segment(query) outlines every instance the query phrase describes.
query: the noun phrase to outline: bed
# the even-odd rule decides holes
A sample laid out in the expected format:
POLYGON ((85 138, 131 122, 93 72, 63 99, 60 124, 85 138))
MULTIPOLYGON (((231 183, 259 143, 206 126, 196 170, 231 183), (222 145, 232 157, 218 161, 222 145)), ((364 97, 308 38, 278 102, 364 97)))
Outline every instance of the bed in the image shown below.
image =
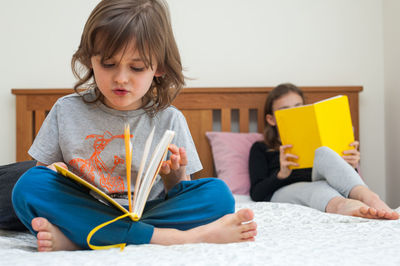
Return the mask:
MULTIPOLYGON (((233 184, 229 184, 236 197, 236 209, 247 208, 253 209, 258 227, 258 235, 255 242, 224 244, 193 244, 166 246, 151 245, 129 246, 122 253, 118 250, 36 253, 35 237, 28 233, 0 230, 0 265, 24 264, 35 265, 51 264, 64 265, 108 265, 112 264, 125 265, 139 264, 154 265, 315 265, 400 265, 400 255, 396 248, 400 246, 400 221, 372 220, 324 213, 306 207, 288 204, 257 202, 251 201, 246 191, 236 191, 238 184, 244 180, 236 180, 233 184)), ((186 88, 173 103, 185 114, 204 168, 192 178, 217 176, 228 180, 226 166, 220 164, 238 150, 230 152, 229 148, 240 146, 240 153, 259 138, 263 127, 263 106, 265 98, 272 87, 255 88, 186 88), (219 147, 227 140, 236 142, 230 147, 219 147), (218 161, 219 154, 215 151, 222 149, 223 158, 218 161)), ((57 98, 73 91, 69 89, 15 89, 11 92, 16 95, 17 135, 17 161, 30 159, 26 153, 47 113, 57 98)), ((358 94, 362 91, 362 87, 301 87, 305 91, 306 99, 309 103, 340 94, 348 95, 356 138, 359 134, 358 105, 358 94)), ((243 176, 234 176, 238 179, 243 179, 243 176)))

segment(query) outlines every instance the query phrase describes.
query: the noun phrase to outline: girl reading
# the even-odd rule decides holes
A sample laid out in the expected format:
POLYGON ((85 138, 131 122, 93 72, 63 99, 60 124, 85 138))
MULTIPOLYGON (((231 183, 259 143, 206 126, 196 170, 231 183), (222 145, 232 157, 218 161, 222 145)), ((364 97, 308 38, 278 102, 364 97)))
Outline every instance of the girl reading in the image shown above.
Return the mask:
POLYGON ((368 188, 356 170, 360 159, 358 148, 359 143, 356 141, 350 144, 354 149, 343 151, 342 157, 328 147, 321 147, 316 150, 312 168, 290 170, 290 166, 298 166, 294 160, 299 156, 290 153, 285 150, 292 145, 281 145, 279 134, 274 116, 274 112, 281 109, 304 105, 304 97, 302 91, 294 85, 288 83, 279 85, 270 92, 266 100, 264 111, 265 122, 264 141, 254 143, 250 152, 249 166, 251 186, 250 192, 252 200, 259 201, 266 201, 298 204, 317 209, 324 212, 378 219, 398 219, 399 215, 386 205, 379 196, 368 188))

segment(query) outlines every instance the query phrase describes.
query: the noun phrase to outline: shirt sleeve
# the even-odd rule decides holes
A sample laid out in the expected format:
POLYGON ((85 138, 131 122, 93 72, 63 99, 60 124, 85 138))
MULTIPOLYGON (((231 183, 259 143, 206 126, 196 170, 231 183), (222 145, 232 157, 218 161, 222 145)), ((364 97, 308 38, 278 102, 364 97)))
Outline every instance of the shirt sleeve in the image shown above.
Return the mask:
POLYGON ((172 130, 174 130, 176 134, 172 142, 174 144, 185 149, 187 155, 188 163, 186 167, 186 171, 188 175, 190 175, 199 171, 203 168, 193 140, 188 126, 185 118, 181 112, 176 109, 175 108, 176 112, 173 117, 174 123, 173 121, 172 130))
POLYGON ((47 165, 51 164, 55 162, 63 161, 63 158, 59 143, 59 131, 57 113, 58 106, 57 102, 52 108, 42 125, 33 143, 28 152, 30 156, 31 156, 37 161, 47 165))

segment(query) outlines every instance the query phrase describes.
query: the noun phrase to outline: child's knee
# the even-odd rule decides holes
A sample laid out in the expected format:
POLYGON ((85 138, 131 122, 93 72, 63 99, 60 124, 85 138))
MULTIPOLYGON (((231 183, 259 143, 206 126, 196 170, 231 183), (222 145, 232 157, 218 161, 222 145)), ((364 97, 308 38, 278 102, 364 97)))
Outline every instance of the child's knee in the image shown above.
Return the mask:
POLYGON ((320 147, 315 150, 315 159, 333 158, 340 158, 340 157, 335 151, 328 147, 324 146, 320 147))
POLYGON ((320 155, 324 155, 325 154, 335 152, 332 149, 326 146, 322 146, 320 147, 315 150, 315 154, 316 156, 320 155))
POLYGON ((230 190, 226 183, 220 179, 216 178, 211 178, 207 184, 207 195, 210 199, 212 204, 218 209, 225 213, 233 213, 234 211, 235 205, 235 201, 231 191, 230 190))
POLYGON ((43 192, 43 188, 47 187, 46 183, 52 178, 50 177, 58 174, 53 171, 43 166, 35 167, 30 169, 21 176, 15 185, 13 189, 12 195, 12 199, 13 205, 18 205, 18 203, 22 204, 25 200, 27 198, 31 197, 31 194, 36 194, 45 196, 43 192))
POLYGON ((217 178, 211 178, 210 181, 210 186, 217 195, 223 195, 232 196, 232 194, 229 188, 226 183, 222 180, 217 178))

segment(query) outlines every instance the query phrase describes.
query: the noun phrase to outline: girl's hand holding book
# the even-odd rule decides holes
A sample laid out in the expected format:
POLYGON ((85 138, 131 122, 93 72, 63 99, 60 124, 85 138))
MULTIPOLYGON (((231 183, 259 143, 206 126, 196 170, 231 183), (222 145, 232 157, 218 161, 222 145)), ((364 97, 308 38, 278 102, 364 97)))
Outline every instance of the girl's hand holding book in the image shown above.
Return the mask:
POLYGON ((298 166, 298 163, 296 163, 290 160, 291 159, 298 159, 298 156, 289 153, 285 153, 285 150, 292 147, 292 145, 288 144, 289 145, 284 145, 280 146, 280 170, 277 175, 278 178, 280 179, 284 179, 288 177, 291 174, 292 170, 288 167, 293 166, 298 166))
POLYGON ((358 141, 354 141, 349 145, 354 147, 354 149, 343 151, 344 156, 343 154, 342 158, 347 162, 354 168, 357 168, 360 160, 360 152, 358 151, 359 143, 358 141))

